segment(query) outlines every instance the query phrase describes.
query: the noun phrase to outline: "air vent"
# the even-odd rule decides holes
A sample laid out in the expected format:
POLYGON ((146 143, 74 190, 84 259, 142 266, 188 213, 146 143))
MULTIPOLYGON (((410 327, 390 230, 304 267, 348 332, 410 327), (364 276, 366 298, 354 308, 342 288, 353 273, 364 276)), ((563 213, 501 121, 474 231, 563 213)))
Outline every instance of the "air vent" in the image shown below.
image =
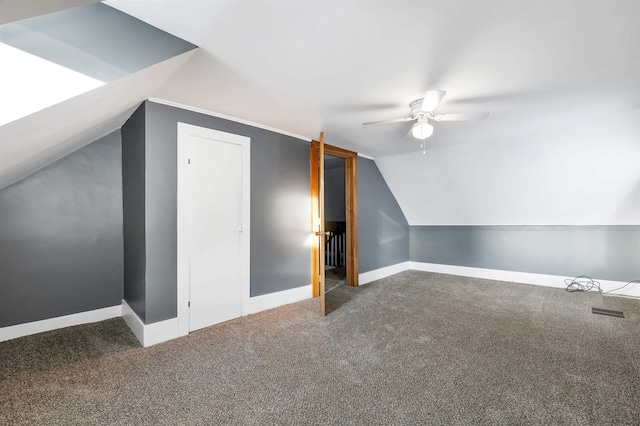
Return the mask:
POLYGON ((624 313, 622 311, 618 311, 592 307, 592 313, 595 314, 610 316, 622 318, 626 318, 624 317, 624 313))

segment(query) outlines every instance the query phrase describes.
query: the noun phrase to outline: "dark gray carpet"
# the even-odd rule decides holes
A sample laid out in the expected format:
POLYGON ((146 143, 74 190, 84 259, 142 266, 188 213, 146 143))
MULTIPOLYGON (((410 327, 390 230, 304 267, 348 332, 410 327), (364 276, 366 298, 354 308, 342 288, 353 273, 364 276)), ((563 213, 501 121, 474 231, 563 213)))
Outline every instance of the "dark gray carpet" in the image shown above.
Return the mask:
POLYGON ((304 301, 235 320, 150 348, 140 348, 121 319, 66 329, 0 343, 0 424, 436 424, 566 424, 573 425, 640 424, 640 300, 617 298, 590 293, 568 293, 564 290, 410 271, 357 288, 339 286, 328 293, 328 317, 319 318, 319 300, 304 301), (592 306, 625 311, 625 319, 590 314, 592 306))
POLYGON ((327 280, 331 280, 342 281, 346 279, 346 268, 345 266, 342 266, 331 269, 325 271, 325 275, 327 280))

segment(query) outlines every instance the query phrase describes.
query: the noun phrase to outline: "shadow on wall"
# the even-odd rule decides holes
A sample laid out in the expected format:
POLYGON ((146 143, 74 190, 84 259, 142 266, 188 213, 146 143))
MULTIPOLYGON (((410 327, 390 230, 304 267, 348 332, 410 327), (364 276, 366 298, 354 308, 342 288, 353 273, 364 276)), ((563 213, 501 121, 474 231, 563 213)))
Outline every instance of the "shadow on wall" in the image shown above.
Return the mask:
POLYGON ((123 273, 121 149, 120 131, 115 131, 22 180, 0 191, 0 327, 10 326, 119 305, 123 296, 123 273))
POLYGON ((610 265, 614 265, 621 272, 616 280, 626 282, 634 280, 640 280, 640 226, 618 226, 616 227, 611 227, 611 231, 604 234, 602 239, 603 262, 602 270, 605 272, 610 265), (634 229, 635 227, 635 232, 628 232, 634 229))
POLYGON ((377 212, 379 217, 378 224, 378 241, 380 245, 388 245, 407 237, 408 233, 406 227, 396 221, 388 215, 381 211, 377 212))
POLYGON ((377 229, 378 241, 378 246, 382 249, 378 253, 378 260, 383 262, 387 260, 390 252, 399 252, 399 247, 403 247, 402 241, 408 238, 408 227, 398 222, 382 211, 378 211, 377 229))
POLYGON ((633 211, 637 212, 636 222, 635 225, 640 225, 640 176, 635 184, 624 198, 618 207, 612 217, 620 217, 622 216, 626 213, 624 212, 633 211))

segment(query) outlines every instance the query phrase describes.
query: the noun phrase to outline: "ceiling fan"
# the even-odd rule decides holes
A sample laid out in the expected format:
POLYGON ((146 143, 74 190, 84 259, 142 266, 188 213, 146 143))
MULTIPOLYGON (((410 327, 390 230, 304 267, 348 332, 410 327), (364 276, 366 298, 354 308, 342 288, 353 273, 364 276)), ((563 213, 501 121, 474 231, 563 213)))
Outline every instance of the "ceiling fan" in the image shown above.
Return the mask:
POLYGON ((483 120, 489 116, 489 112, 474 113, 434 114, 446 92, 441 90, 427 90, 424 98, 418 99, 410 103, 411 113, 411 117, 388 120, 365 122, 361 124, 366 125, 372 125, 402 122, 417 121, 411 128, 410 132, 414 138, 424 140, 432 135, 434 129, 429 121, 478 121, 483 120))

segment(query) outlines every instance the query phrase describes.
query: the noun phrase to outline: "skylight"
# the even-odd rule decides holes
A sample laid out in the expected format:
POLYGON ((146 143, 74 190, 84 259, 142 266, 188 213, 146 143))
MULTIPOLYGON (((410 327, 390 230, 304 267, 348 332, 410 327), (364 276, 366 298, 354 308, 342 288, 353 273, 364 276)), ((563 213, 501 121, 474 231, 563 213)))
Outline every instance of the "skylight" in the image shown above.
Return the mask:
POLYGON ((0 43, 0 126, 16 120, 73 97, 101 86, 105 83, 70 69, 5 44, 0 43))

